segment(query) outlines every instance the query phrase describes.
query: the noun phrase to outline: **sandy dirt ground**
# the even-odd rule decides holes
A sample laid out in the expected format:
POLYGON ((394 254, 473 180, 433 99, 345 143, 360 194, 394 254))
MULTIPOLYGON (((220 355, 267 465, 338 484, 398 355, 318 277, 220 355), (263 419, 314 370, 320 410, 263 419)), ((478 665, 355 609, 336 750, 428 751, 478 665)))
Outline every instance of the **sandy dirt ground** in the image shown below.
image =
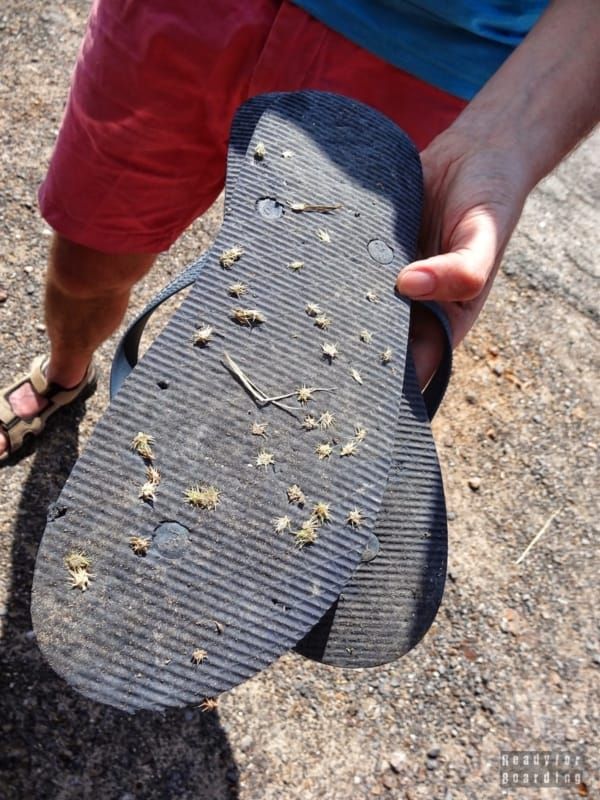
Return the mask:
MULTIPOLYGON (((0 476, 0 620, 2 625, 0 797, 9 800, 133 799, 356 800, 363 798, 566 798, 599 796, 598 755, 600 654, 598 600, 598 290, 600 135, 590 138, 532 194, 482 318, 457 354, 452 386, 434 427, 445 477, 450 521, 449 579, 442 609, 424 641, 401 661, 374 670, 336 671, 291 654, 222 698, 214 714, 195 708, 131 717, 78 696, 43 662, 30 626, 29 603, 33 566, 48 503, 54 500, 107 402, 107 376, 116 336, 100 350, 100 391, 54 420, 36 450, 0 476), (498 780, 501 750, 565 750, 585 757, 585 789, 503 791, 498 780), (547 521, 547 531, 519 566, 514 562, 547 521)), ((46 347, 40 294, 50 231, 37 214, 36 193, 54 141, 87 8, 83 1, 4 0, 0 9, 0 285, 8 296, 0 305, 0 379, 5 383, 46 347)), ((219 226, 219 204, 187 232, 136 290, 130 315, 207 245, 219 226)))

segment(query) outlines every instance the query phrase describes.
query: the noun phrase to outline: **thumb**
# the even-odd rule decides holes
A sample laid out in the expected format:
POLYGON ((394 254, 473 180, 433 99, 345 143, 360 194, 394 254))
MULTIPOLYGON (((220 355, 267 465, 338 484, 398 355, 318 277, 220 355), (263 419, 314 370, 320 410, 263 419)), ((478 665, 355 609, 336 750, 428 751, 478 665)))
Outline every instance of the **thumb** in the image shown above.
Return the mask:
POLYGON ((496 223, 489 212, 481 210, 471 213, 459 223, 449 240, 449 252, 413 262, 400 272, 396 284, 398 292, 411 298, 428 299, 443 301, 465 301, 474 299, 483 291, 500 256, 496 223))

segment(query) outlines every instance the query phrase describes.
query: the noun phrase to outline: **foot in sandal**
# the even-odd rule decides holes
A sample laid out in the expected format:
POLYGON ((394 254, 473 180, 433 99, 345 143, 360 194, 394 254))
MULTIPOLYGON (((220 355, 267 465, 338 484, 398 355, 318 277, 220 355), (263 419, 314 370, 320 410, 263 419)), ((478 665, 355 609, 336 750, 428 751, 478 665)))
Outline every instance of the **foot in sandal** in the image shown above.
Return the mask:
POLYGON ((47 419, 60 408, 71 403, 85 391, 92 388, 96 379, 95 367, 91 364, 80 382, 72 388, 67 388, 48 382, 45 372, 47 361, 47 357, 41 356, 33 360, 29 374, 22 376, 0 393, 0 463, 6 461, 20 449, 28 436, 37 435, 44 429, 47 419))

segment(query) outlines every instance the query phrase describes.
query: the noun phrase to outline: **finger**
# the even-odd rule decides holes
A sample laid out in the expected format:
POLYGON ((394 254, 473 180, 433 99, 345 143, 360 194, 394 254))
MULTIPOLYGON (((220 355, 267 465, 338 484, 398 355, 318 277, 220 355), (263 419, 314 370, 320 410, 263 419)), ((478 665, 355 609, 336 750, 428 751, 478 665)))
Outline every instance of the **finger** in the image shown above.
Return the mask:
POLYGON ((496 228, 493 221, 488 215, 481 214, 464 221, 457 227, 450 243, 452 249, 446 253, 417 261, 412 263, 399 274, 396 285, 400 293, 415 299, 433 299, 441 301, 467 301, 475 298, 483 291, 493 271, 499 256, 496 228))

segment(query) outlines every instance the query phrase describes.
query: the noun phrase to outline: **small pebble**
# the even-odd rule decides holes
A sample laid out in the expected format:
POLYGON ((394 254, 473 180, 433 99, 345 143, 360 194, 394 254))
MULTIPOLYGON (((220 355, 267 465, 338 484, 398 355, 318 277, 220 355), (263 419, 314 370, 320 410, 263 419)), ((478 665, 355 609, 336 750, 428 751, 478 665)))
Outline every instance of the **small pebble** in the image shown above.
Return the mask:
POLYGON ((477 491, 480 489, 481 483, 481 479, 478 477, 474 476, 470 478, 469 477, 468 484, 472 491, 477 491))
POLYGON ((390 755, 388 760, 390 765, 395 772, 398 773, 400 772, 407 759, 407 755, 405 751, 401 750, 396 750, 390 755))
POLYGON ((395 774, 391 771, 386 771, 381 778, 381 782, 385 788, 390 789, 395 789, 397 786, 397 779, 395 774))

